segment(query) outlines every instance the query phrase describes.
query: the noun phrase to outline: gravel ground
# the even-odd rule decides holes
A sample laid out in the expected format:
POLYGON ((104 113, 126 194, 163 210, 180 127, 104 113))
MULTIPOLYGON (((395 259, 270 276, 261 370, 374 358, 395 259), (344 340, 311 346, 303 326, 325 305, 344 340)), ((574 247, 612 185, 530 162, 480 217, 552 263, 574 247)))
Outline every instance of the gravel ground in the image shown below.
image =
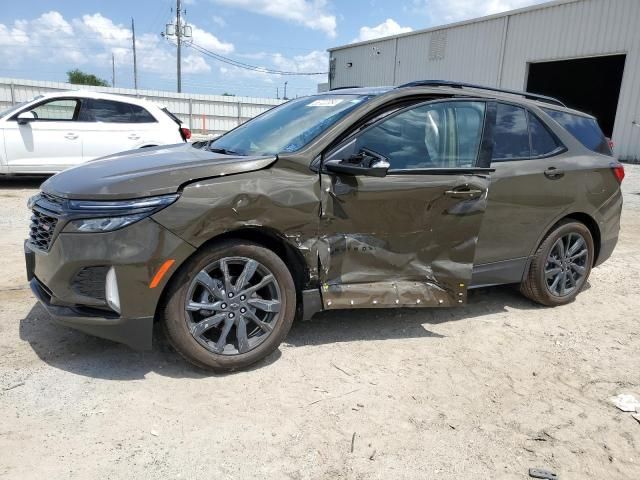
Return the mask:
POLYGON ((621 240, 612 259, 593 271, 588 289, 571 305, 553 309, 537 307, 508 286, 471 292, 469 306, 459 309, 331 312, 318 315, 312 322, 296 324, 281 349, 249 371, 228 375, 209 375, 188 366, 160 340, 152 352, 142 353, 52 324, 26 288, 21 245, 29 216, 24 202, 40 185, 37 179, 0 179, 0 350, 0 479, 195 479, 210 478, 371 479, 408 478, 468 479, 491 478, 524 479, 530 467, 546 468, 566 479, 640 479, 640 423, 609 404, 608 398, 621 392, 640 396, 640 299, 640 166, 628 166, 621 240))

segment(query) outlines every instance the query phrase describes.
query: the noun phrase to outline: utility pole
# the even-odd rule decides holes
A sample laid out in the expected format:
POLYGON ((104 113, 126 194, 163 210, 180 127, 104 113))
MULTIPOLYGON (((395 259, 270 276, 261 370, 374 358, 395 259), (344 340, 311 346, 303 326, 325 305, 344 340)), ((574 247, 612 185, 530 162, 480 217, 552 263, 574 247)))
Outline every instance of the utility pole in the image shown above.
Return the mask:
POLYGON ((177 92, 180 93, 182 89, 181 86, 181 50, 183 41, 183 37, 188 39, 192 37, 192 27, 185 22, 184 25, 182 15, 187 13, 185 9, 184 13, 181 9, 181 0, 176 0, 177 11, 176 12, 176 24, 171 23, 166 24, 164 36, 172 39, 175 35, 177 48, 177 92))
POLYGON ((112 87, 115 87, 115 59, 113 51, 112 54, 112 87))
POLYGON ((177 9, 176 28, 177 50, 177 92, 180 93, 181 91, 181 40, 182 36, 181 13, 181 0, 177 0, 177 9))
POLYGON ((133 16, 131 20, 132 36, 133 59, 134 84, 134 88, 137 90, 138 89, 137 74, 137 66, 136 47, 135 26, 133 16))

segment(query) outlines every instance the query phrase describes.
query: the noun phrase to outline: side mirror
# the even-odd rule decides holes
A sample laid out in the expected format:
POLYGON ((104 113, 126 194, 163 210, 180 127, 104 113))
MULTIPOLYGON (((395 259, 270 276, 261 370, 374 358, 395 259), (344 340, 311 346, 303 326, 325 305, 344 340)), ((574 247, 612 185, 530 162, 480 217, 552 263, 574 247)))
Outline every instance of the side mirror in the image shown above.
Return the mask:
POLYGON ((20 113, 17 117, 17 121, 19 125, 24 125, 28 123, 37 119, 37 116, 35 112, 31 111, 25 111, 20 113))
POLYGON ((330 160, 323 165, 329 172, 356 176, 360 175, 362 176, 385 177, 390 166, 388 160, 380 155, 367 151, 366 150, 345 160, 330 160))

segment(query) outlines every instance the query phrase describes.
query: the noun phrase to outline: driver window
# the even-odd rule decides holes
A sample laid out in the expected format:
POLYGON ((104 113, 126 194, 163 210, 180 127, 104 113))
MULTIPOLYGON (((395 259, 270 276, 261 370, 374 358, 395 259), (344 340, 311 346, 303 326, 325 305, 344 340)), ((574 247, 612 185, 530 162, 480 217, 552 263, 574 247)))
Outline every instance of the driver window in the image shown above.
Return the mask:
POLYGON ((356 152, 366 149, 371 150, 387 158, 392 169, 458 168, 473 167, 476 161, 482 136, 486 103, 474 101, 455 101, 422 105, 402 112, 377 124, 358 137, 356 145, 356 152))
POLYGON ((73 120, 77 105, 77 100, 65 99, 57 99, 39 105, 31 110, 35 115, 35 118, 39 120, 59 120, 68 121, 73 120))

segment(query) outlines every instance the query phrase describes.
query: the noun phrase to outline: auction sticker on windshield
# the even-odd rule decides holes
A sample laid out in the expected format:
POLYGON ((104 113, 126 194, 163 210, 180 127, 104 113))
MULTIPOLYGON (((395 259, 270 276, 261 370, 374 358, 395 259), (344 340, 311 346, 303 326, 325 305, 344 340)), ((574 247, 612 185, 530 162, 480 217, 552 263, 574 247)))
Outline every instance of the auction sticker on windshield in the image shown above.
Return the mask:
POLYGON ((312 102, 307 105, 309 107, 332 107, 337 105, 343 102, 343 99, 330 98, 328 99, 319 99, 312 102))

